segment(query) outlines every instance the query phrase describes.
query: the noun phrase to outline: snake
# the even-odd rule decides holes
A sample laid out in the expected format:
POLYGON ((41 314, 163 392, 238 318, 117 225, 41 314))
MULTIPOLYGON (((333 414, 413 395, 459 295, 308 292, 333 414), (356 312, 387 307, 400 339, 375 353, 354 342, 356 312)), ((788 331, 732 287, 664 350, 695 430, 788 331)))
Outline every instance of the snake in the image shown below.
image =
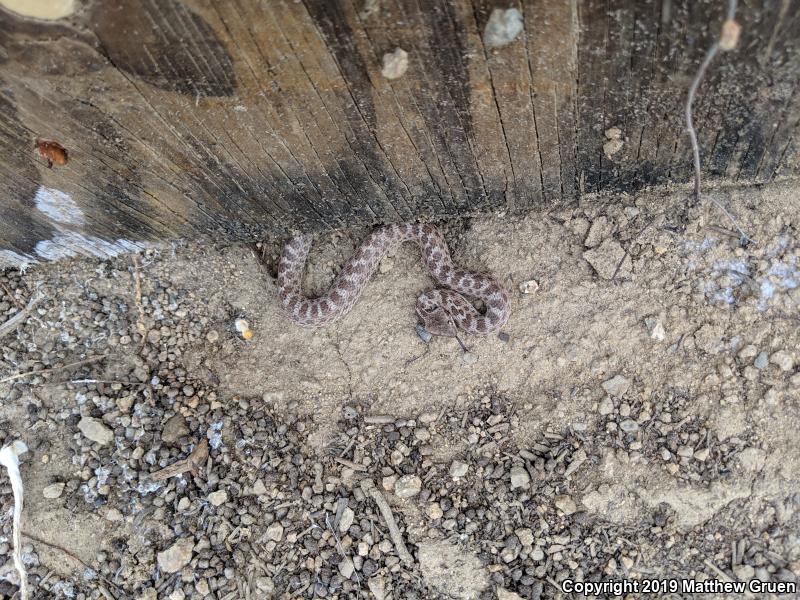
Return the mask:
POLYGON ((292 236, 285 244, 278 264, 277 287, 282 308, 291 322, 304 327, 322 327, 338 321, 352 309, 376 271, 382 258, 394 248, 406 242, 416 242, 428 271, 438 285, 420 294, 417 299, 415 310, 420 325, 432 335, 456 337, 458 329, 471 334, 486 334, 497 331, 506 323, 510 315, 509 294, 502 284, 489 274, 457 268, 453 263, 444 237, 435 226, 428 224, 407 223, 389 225, 377 228, 364 240, 340 271, 327 291, 315 299, 307 296, 302 292, 302 279, 313 238, 307 234, 292 236), (479 299, 485 307, 481 313, 466 297, 479 299))

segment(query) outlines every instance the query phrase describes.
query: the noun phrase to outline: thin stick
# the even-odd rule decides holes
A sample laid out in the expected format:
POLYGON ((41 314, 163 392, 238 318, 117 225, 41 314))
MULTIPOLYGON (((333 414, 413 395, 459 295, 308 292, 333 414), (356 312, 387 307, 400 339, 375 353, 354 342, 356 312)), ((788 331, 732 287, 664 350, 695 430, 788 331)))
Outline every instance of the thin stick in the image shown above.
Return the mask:
POLYGON ((105 359, 107 355, 98 355, 79 361, 61 366, 15 374, 6 378, 0 379, 0 384, 11 382, 32 375, 38 375, 57 371, 93 363, 105 359))
POLYGON ((37 295, 31 299, 27 305, 0 326, 0 339, 12 331, 27 318, 34 306, 41 300, 41 296, 37 295))
POLYGON ((398 527, 392 511, 388 503, 379 490, 375 487, 375 483, 369 479, 365 479, 360 482, 360 486, 364 493, 372 498, 378 507, 388 527, 390 536, 400 558, 407 566, 411 566, 414 562, 413 558, 406 548, 402 535, 398 527))
MULTIPOLYGON (((701 82, 708 68, 720 49, 729 50, 735 46, 738 36, 738 26, 734 22, 737 4, 737 0, 729 0, 726 18, 726 22, 723 26, 723 38, 716 41, 709 49, 695 76, 689 89, 685 106, 685 114, 686 124, 692 147, 694 168, 694 198, 699 201, 701 197, 701 166, 699 148, 697 137, 693 122, 692 109, 695 96, 701 82), (730 35, 731 29, 735 30, 735 35, 730 35), (735 25, 726 29, 729 23, 735 25)), ((730 221, 739 232, 743 241, 754 242, 742 229, 734 217, 725 207, 722 203, 712 196, 711 200, 730 221)))
POLYGON ((174 476, 182 475, 183 473, 189 471, 196 477, 205 465, 208 458, 209 452, 208 440, 204 436, 187 458, 178 461, 158 471, 149 475, 150 481, 162 481, 174 476))

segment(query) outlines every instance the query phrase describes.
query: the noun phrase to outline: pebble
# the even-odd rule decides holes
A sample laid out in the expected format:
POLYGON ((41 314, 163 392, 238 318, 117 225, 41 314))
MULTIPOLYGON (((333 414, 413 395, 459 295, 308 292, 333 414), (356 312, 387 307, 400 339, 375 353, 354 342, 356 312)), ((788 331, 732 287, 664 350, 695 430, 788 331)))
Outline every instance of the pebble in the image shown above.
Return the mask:
POLYGON ((769 356, 767 352, 761 351, 756 358, 753 364, 757 369, 762 370, 768 366, 769 362, 769 356))
POLYGON ((354 511, 350 507, 345 507, 340 518, 338 528, 341 533, 345 533, 349 530, 352 525, 354 521, 355 515, 354 511))
POLYGON ((92 417, 83 417, 78 424, 79 429, 85 437, 92 441, 102 445, 106 445, 110 443, 114 440, 114 434, 112 430, 106 426, 100 421, 92 417))
POLYGON ((541 548, 537 547, 532 550, 530 554, 530 558, 534 561, 540 561, 544 560, 545 556, 544 552, 541 548))
POLYGON ((650 316, 645 318, 644 322, 651 339, 658 341, 663 341, 666 336, 665 329, 660 319, 654 316, 650 316))
POLYGON ((110 522, 119 522, 123 520, 124 516, 121 511, 117 509, 112 507, 107 510, 105 516, 106 520, 110 522))
POLYGON ((737 579, 744 582, 751 580, 755 574, 755 569, 751 565, 741 564, 736 566, 732 569, 737 579))
POLYGON ((213 492, 208 495, 208 500, 213 506, 218 507, 224 504, 228 501, 228 495, 226 490, 218 490, 213 492))
POLYGON ((59 482, 48 485, 44 488, 42 492, 44 498, 49 499, 55 499, 59 498, 62 494, 65 486, 65 482, 59 482))
POLYGON ((427 509, 427 513, 430 519, 434 520, 439 519, 443 516, 443 510, 438 502, 433 502, 428 505, 427 509))
POLYGON ((415 475, 405 475, 396 480, 394 487, 394 493, 401 498, 410 498, 416 495, 421 491, 422 483, 421 479, 415 475))
POLYGON ((684 445, 678 448, 676 452, 678 456, 686 458, 691 458, 694 453, 693 447, 684 445))
POLYGON ((639 424, 635 421, 631 419, 626 419, 620 423, 620 428, 627 433, 633 433, 639 430, 639 424))
POLYGON ((538 290, 539 286, 538 282, 535 280, 528 280, 519 284, 519 289, 520 293, 525 294, 533 294, 538 290))
POLYGON ((161 570, 166 573, 175 573, 179 571, 188 564, 191 560, 193 553, 194 542, 192 538, 186 538, 180 539, 167 549, 157 554, 157 558, 158 564, 161 570))
POLYGON ((451 464, 449 471, 450 474, 453 479, 463 478, 468 472, 468 465, 462 461, 454 460, 451 464))
POLYGON ((367 587, 375 598, 375 600, 386 600, 386 580, 381 575, 376 575, 367 580, 367 587))
POLYGON ((352 575, 355 569, 353 561, 349 558, 346 557, 339 563, 338 568, 340 573, 345 579, 349 579, 352 575))
POLYGON ((602 415, 607 415, 611 414, 614 410, 614 405, 612 399, 606 395, 600 402, 598 406, 598 412, 602 415))
POLYGON ((773 364, 779 367, 782 371, 787 372, 791 371, 794 366, 794 360, 791 354, 787 352, 783 351, 779 351, 771 354, 769 361, 773 364))
POLYGON ((710 452, 708 448, 702 448, 694 453, 694 459, 698 460, 699 461, 706 461, 709 456, 710 452))
POLYGON ((519 528, 515 530, 515 534, 523 546, 532 546, 534 541, 533 531, 529 528, 519 528))
POLYGON ((508 589, 498 587, 496 590, 498 600, 524 600, 522 596, 521 596, 515 592, 507 590, 508 589))
POLYGON ((163 428, 161 437, 163 441, 169 444, 173 444, 182 437, 188 435, 190 432, 189 428, 183 415, 178 413, 168 419, 163 428))
POLYGON ((530 476, 527 470, 522 466, 517 465, 512 467, 510 471, 511 489, 524 488, 530 484, 530 476))
POLYGON ((571 515, 577 511, 577 506, 573 499, 569 496, 565 495, 560 495, 555 497, 554 503, 556 507, 560 510, 566 515, 571 515))
POLYGON ((610 395, 616 397, 623 396, 629 389, 631 382, 623 376, 618 374, 602 383, 603 389, 610 395))
POLYGON ((283 526, 278 522, 274 522, 267 527, 266 534, 268 539, 276 542, 280 542, 283 538, 284 530, 283 526))

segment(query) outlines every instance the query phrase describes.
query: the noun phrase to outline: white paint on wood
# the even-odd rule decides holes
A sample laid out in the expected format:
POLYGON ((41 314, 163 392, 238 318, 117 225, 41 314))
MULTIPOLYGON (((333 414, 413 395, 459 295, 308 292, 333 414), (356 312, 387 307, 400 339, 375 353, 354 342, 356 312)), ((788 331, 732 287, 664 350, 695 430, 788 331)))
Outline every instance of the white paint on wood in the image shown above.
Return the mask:
POLYGON ((56 189, 44 186, 40 186, 34 198, 37 209, 53 221, 64 224, 75 225, 84 225, 86 221, 83 212, 69 194, 56 189))

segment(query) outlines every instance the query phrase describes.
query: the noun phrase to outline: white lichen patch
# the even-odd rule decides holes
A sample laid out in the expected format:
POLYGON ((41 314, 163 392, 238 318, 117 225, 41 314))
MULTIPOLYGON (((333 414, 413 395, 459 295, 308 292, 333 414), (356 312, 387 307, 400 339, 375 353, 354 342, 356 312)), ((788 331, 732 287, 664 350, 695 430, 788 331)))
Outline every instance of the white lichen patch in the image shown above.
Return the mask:
POLYGON ((150 247, 150 243, 119 239, 113 241, 105 240, 96 236, 89 236, 74 232, 66 231, 55 235, 52 239, 38 242, 35 248, 37 255, 41 258, 48 260, 58 260, 80 256, 95 257, 104 259, 115 257, 123 253, 138 252, 150 247))
POLYGON ((483 37, 484 45, 488 48, 497 48, 502 47, 511 43, 519 36, 523 29, 523 18, 521 13, 517 8, 502 9, 496 8, 492 12, 485 28, 483 37))
POLYGON ((69 225, 84 225, 86 222, 83 212, 69 194, 53 188, 42 186, 37 191, 34 200, 35 200, 36 208, 54 222, 69 225))

